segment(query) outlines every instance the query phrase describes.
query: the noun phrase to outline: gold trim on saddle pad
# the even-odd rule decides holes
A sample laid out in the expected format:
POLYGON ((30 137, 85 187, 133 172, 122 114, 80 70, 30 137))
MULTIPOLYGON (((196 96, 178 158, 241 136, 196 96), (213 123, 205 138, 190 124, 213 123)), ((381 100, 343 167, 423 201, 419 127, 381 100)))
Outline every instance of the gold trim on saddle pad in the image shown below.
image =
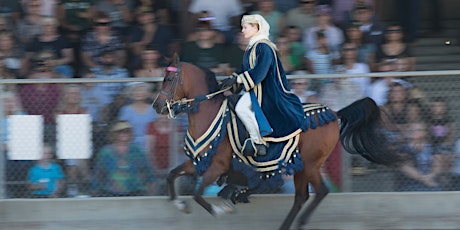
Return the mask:
POLYGON ((224 121, 223 117, 228 108, 227 107, 227 100, 224 100, 216 116, 211 124, 205 133, 201 136, 195 140, 191 137, 189 130, 187 130, 185 141, 185 145, 187 149, 194 157, 198 156, 200 152, 201 152, 210 145, 210 142, 214 140, 219 134, 222 128, 222 124, 224 121))

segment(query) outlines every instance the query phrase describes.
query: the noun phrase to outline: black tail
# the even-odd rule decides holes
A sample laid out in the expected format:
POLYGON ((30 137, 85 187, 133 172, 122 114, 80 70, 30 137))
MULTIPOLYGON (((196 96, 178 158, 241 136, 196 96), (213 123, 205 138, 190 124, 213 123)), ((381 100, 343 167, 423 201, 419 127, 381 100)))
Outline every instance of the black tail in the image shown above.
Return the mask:
POLYGON ((390 131, 384 127, 381 117, 381 111, 374 101, 370 98, 366 97, 355 102, 337 112, 337 114, 340 118, 340 139, 345 150, 353 154, 359 154, 368 160, 377 164, 392 165, 398 162, 402 159, 397 147, 396 139, 390 131))

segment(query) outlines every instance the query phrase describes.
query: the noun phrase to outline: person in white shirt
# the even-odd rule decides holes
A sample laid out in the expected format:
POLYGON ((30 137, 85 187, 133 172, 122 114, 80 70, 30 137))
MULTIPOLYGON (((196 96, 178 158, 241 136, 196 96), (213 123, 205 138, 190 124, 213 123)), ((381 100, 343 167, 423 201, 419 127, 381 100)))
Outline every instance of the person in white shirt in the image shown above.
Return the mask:
POLYGON ((230 44, 234 36, 232 22, 233 18, 241 16, 244 12, 241 2, 238 0, 227 0, 223 1, 209 0, 194 0, 189 7, 188 10, 191 13, 197 18, 200 13, 204 11, 208 11, 213 18, 212 22, 212 28, 220 31, 225 34, 226 42, 230 44))

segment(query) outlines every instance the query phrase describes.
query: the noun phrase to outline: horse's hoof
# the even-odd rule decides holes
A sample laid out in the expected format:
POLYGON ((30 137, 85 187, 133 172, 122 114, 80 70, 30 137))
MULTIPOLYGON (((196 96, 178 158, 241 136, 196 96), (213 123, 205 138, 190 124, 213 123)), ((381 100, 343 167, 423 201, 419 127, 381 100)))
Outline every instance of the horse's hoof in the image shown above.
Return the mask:
POLYGON ((181 211, 188 214, 191 213, 190 207, 189 206, 187 202, 183 200, 173 200, 173 203, 176 208, 181 211))
POLYGON ((213 216, 218 217, 228 213, 232 213, 236 212, 235 206, 229 201, 225 201, 220 205, 212 205, 212 212, 213 216))

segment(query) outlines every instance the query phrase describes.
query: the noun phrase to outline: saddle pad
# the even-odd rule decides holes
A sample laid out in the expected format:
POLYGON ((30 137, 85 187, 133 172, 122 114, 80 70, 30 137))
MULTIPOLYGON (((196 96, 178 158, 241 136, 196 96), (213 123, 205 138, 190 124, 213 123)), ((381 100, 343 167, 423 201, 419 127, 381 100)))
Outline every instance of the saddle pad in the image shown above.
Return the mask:
POLYGON ((283 174, 291 175, 300 170, 304 167, 302 160, 301 155, 297 146, 300 138, 300 133, 309 129, 314 129, 337 119, 336 114, 325 105, 309 103, 304 103, 303 106, 305 115, 305 119, 302 128, 285 137, 278 138, 269 142, 269 147, 265 156, 246 156, 241 152, 244 142, 248 137, 243 125, 234 112, 231 113, 230 120, 227 124, 227 132, 233 151, 233 166, 234 170, 243 172, 248 178, 249 183, 248 187, 252 190, 263 190, 275 188, 283 184, 281 176, 283 174), (260 183, 262 179, 265 183, 260 183), (266 182, 271 180, 271 184, 266 182))

